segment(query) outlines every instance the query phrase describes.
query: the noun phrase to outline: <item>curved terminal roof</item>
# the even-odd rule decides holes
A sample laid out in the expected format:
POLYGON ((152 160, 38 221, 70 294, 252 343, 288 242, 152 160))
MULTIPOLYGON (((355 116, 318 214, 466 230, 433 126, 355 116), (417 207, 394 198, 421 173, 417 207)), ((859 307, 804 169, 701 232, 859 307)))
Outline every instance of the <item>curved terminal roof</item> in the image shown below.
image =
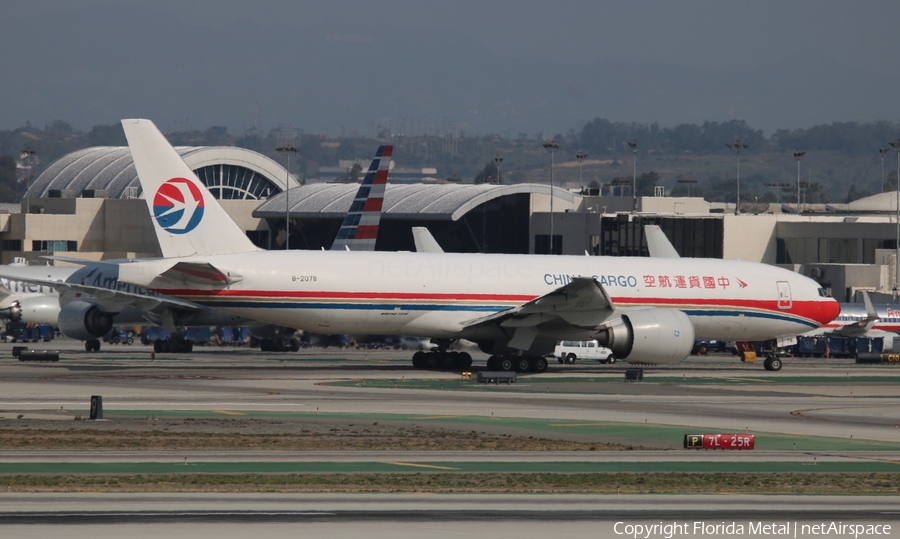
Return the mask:
POLYGON ((897 192, 890 191, 861 198, 847 204, 848 211, 871 212, 893 212, 897 210, 897 192))
MULTIPOLYGON (((550 186, 535 183, 506 185, 488 184, 393 184, 387 183, 385 191, 382 217, 389 219, 408 219, 457 220, 472 209, 492 199, 520 193, 550 195, 550 186)), ((279 218, 285 215, 285 197, 289 197, 292 218, 342 218, 348 211, 360 184, 346 184, 314 184, 293 188, 287 193, 280 193, 271 197, 254 210, 253 216, 257 218, 279 218)), ((565 189, 553 188, 553 196, 573 203, 576 197, 565 189)))
MULTIPOLYGON (((25 198, 46 198, 51 190, 70 191, 72 196, 79 198, 84 190, 106 190, 106 198, 128 198, 139 195, 141 189, 128 147, 93 147, 77 151, 64 156, 47 167, 33 182, 26 193, 25 198)), ((176 151, 195 172, 207 168, 212 176, 212 167, 219 165, 232 165, 227 169, 235 172, 232 178, 222 177, 222 185, 229 186, 229 182, 239 184, 246 177, 246 186, 236 186, 234 190, 246 195, 252 177, 267 184, 256 191, 266 196, 274 192, 280 192, 284 190, 288 175, 286 169, 270 158, 257 152, 237 147, 176 147, 176 151)), ((262 198, 259 196, 236 196, 226 198, 262 198)), ((292 188, 299 185, 293 177, 289 180, 292 188)), ((206 184, 210 183, 200 174, 206 184)), ((213 194, 217 195, 216 190, 212 188, 213 194)))

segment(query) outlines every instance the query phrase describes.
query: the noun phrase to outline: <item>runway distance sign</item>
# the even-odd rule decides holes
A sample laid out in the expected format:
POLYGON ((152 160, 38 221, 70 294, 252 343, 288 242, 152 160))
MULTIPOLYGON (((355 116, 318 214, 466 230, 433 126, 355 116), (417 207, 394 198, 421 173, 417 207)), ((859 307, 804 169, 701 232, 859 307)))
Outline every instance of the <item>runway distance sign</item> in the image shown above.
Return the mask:
POLYGON ((688 434, 684 436, 684 449, 712 449, 735 450, 753 450, 755 443, 754 435, 750 434, 688 434))

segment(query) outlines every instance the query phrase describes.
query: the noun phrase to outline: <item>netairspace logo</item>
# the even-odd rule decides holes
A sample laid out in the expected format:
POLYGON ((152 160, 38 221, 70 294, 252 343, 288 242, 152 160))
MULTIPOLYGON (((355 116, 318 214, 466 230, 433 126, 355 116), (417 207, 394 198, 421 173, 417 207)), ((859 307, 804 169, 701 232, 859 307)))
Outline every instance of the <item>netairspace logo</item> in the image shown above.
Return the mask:
POLYGON ((787 521, 781 522, 748 522, 744 523, 732 522, 707 523, 702 521, 688 522, 661 522, 652 524, 633 524, 622 522, 615 522, 613 529, 616 535, 636 539, 664 538, 669 539, 680 536, 695 537, 769 536, 774 537, 851 537, 855 539, 863 537, 889 536, 891 532, 891 525, 835 522, 805 523, 787 521))

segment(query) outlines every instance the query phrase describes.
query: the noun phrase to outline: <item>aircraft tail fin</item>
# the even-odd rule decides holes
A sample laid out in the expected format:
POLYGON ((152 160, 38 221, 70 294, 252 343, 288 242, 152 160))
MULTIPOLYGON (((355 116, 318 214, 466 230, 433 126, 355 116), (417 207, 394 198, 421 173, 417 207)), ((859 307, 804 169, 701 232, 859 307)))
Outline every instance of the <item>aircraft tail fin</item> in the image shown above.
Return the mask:
POLYGON ((389 144, 378 148, 375 157, 372 161, 349 210, 332 245, 331 250, 374 251, 382 210, 384 193, 391 161, 393 147, 389 144))
POLYGON ((153 222, 162 253, 165 258, 239 253, 259 250, 224 210, 151 121, 144 119, 125 119, 122 123, 144 194, 153 222))

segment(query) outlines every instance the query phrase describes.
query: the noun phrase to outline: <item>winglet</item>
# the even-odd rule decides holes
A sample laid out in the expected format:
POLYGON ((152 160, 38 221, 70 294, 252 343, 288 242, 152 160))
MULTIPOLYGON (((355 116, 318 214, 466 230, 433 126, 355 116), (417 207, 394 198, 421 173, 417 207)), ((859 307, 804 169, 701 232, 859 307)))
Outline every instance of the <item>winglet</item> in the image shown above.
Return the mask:
POLYGON ((414 240, 415 247, 417 252, 434 253, 444 253, 444 251, 434 238, 426 227, 412 227, 412 231, 414 240))
POLYGON ((645 225, 645 236, 647 243, 650 257, 655 258, 680 258, 680 256, 659 226, 655 225, 645 225))
POLYGON ((867 322, 874 322, 880 319, 874 306, 872 303, 867 291, 863 290, 862 293, 866 311, 867 318, 866 319, 867 322))
POLYGON ((388 177, 393 147, 389 145, 379 147, 361 184, 357 193, 332 245, 330 250, 374 251, 382 210, 385 187, 388 177))
POLYGON ((167 258, 239 253, 259 250, 224 210, 153 123, 145 119, 125 119, 122 123, 147 204, 151 215, 163 257, 167 258))

